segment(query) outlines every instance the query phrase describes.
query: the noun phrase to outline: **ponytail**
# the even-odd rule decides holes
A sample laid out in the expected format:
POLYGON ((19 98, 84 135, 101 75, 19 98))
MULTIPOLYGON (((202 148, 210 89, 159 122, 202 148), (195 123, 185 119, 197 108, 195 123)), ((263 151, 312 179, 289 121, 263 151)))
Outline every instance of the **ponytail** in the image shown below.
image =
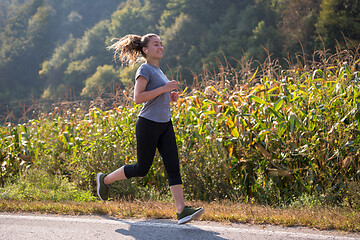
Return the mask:
POLYGON ((114 49, 114 61, 119 60, 123 63, 129 62, 130 64, 134 64, 137 60, 138 59, 138 55, 141 54, 146 59, 146 55, 143 51, 143 47, 147 47, 149 41, 151 37, 158 36, 155 34, 149 34, 145 35, 142 37, 138 35, 129 34, 120 39, 116 38, 112 39, 112 41, 116 40, 116 42, 110 46, 107 47, 108 50, 114 49))

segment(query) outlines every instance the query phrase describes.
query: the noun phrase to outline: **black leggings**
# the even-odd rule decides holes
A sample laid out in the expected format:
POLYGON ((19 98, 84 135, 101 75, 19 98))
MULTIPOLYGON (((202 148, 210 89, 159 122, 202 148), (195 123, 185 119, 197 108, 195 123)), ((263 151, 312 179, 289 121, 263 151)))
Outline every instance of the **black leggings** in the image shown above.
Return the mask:
POLYGON ((169 186, 182 184, 180 173, 178 153, 175 136, 172 123, 171 121, 164 123, 159 123, 140 117, 139 117, 136 123, 137 156, 137 163, 132 165, 125 165, 124 170, 125 175, 127 178, 136 177, 144 177, 148 172, 152 164, 155 154, 157 148, 162 158, 168 176, 169 186))

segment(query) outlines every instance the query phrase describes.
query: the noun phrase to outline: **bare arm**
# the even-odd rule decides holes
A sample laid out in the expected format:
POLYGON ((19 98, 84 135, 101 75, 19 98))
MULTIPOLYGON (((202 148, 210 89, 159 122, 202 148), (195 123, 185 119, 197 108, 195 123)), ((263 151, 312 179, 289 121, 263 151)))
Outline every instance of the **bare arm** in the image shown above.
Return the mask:
POLYGON ((165 85, 155 89, 148 91, 145 90, 148 82, 143 76, 139 76, 136 81, 135 85, 134 94, 134 99, 136 104, 140 104, 148 101, 162 94, 162 93, 169 92, 176 89, 178 85, 176 81, 171 81, 165 85))

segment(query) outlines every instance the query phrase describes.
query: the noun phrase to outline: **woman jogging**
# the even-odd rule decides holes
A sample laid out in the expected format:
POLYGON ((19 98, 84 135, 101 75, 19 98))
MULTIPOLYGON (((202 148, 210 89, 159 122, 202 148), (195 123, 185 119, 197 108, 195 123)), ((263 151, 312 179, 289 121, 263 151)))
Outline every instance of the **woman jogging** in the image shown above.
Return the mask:
POLYGON ((170 107, 170 103, 178 101, 178 93, 173 91, 177 89, 178 85, 177 81, 169 81, 159 67, 159 60, 163 57, 164 49, 160 38, 155 34, 148 34, 143 36, 133 35, 128 35, 120 39, 108 48, 114 50, 114 58, 124 62, 134 63, 140 53, 147 61, 138 68, 135 77, 134 99, 136 104, 144 103, 137 120, 135 129, 137 145, 137 163, 132 165, 125 165, 109 174, 97 173, 97 194, 101 200, 108 200, 108 195, 109 185, 118 180, 128 179, 134 177, 142 177, 147 174, 151 166, 157 148, 162 158, 168 177, 168 181, 175 204, 177 212, 178 223, 182 224, 198 218, 203 214, 204 210, 202 207, 196 209, 186 206, 184 202, 182 182, 180 172, 178 153, 175 136, 171 119, 170 107))

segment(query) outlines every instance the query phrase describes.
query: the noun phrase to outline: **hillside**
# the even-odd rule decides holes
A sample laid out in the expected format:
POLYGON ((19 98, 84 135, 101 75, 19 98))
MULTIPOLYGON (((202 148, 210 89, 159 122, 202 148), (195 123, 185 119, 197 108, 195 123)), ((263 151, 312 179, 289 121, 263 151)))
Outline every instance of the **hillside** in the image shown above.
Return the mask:
POLYGON ((310 59, 316 50, 326 50, 334 54, 338 48, 352 49, 358 46, 360 35, 359 19, 360 7, 357 0, 342 1, 338 0, 302 0, 298 1, 276 0, 269 1, 265 0, 226 0, 222 1, 210 0, 129 0, 117 1, 73 0, 69 1, 55 0, 0 0, 0 107, 2 116, 21 104, 25 110, 29 102, 40 99, 51 101, 59 99, 90 99, 102 94, 132 87, 133 69, 113 61, 111 52, 105 50, 113 37, 121 37, 130 33, 143 35, 149 32, 154 32, 160 35, 165 44, 166 54, 162 62, 162 67, 169 77, 180 80, 184 85, 190 86, 193 82, 193 73, 197 74, 218 69, 219 64, 227 63, 239 70, 245 68, 244 63, 252 60, 249 67, 254 69, 270 55, 285 67, 301 63, 305 58, 310 59))

